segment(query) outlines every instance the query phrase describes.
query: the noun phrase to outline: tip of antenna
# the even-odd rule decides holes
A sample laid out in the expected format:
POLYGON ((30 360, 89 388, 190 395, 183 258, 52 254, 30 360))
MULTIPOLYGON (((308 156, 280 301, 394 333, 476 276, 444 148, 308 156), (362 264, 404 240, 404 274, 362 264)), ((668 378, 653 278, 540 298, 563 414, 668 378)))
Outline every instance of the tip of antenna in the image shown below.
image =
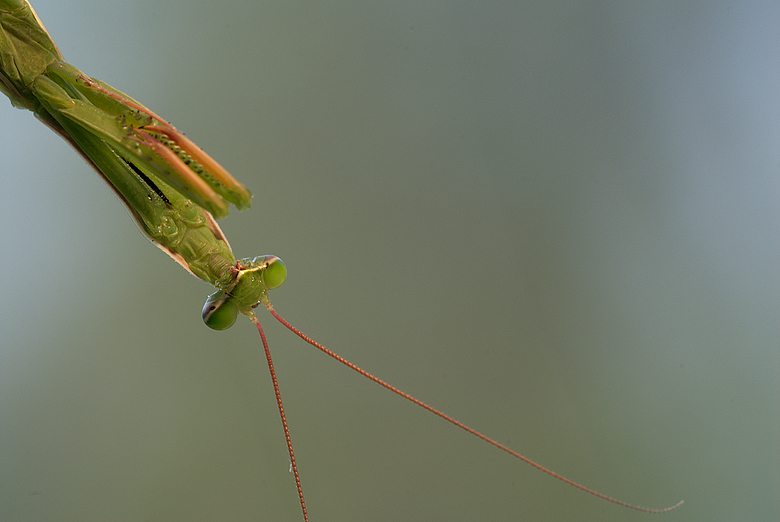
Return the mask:
POLYGON ((681 506, 684 502, 684 500, 680 500, 678 503, 672 506, 659 511, 661 513, 663 513, 671 511, 676 509, 681 506))

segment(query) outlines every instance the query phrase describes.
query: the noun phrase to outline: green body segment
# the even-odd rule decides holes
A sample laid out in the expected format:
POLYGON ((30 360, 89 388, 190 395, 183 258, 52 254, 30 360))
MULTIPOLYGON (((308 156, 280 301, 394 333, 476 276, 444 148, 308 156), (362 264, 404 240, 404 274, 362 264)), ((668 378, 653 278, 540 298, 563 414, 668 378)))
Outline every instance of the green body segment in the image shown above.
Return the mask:
POLYGON ((67 119, 107 142, 124 158, 146 174, 156 176, 218 218, 227 216, 229 202, 241 209, 251 206, 251 194, 211 158, 169 124, 163 121, 148 109, 116 90, 84 75, 77 69, 63 62, 55 62, 48 66, 43 74, 34 79, 32 89, 38 101, 49 111, 54 107, 59 117, 67 119))
POLYGON ((30 110, 34 110, 36 100, 30 88, 35 78, 42 73, 49 64, 63 59, 61 54, 30 4, 24 0, 0 0, 0 90, 9 97, 14 106, 30 110))
POLYGON ((37 117, 69 142, 99 173, 127 207, 144 234, 192 274, 218 288, 204 306, 203 320, 212 328, 223 329, 232 325, 238 312, 253 316, 253 308, 260 303, 270 306, 267 290, 280 286, 286 275, 284 264, 274 255, 236 261, 228 242, 214 218, 227 216, 229 202, 241 209, 249 208, 252 195, 223 168, 172 126, 129 96, 98 80, 90 78, 66 63, 30 5, 25 0, 0 0, 0 90, 10 98, 14 106, 34 111, 37 117))

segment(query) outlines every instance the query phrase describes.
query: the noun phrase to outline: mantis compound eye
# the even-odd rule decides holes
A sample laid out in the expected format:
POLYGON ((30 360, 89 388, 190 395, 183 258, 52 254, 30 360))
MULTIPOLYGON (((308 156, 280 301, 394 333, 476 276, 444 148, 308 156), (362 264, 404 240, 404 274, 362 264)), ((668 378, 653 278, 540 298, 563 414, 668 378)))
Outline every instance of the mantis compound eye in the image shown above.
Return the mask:
POLYGON ((202 316, 205 324, 209 327, 216 330, 223 330, 229 328, 235 323, 238 313, 238 306, 234 300, 221 289, 208 297, 202 311, 202 316))
POLYGON ((263 275, 263 280, 268 290, 271 290, 277 288, 282 285, 286 278, 286 267, 282 260, 278 257, 268 255, 265 260, 266 266, 263 275))

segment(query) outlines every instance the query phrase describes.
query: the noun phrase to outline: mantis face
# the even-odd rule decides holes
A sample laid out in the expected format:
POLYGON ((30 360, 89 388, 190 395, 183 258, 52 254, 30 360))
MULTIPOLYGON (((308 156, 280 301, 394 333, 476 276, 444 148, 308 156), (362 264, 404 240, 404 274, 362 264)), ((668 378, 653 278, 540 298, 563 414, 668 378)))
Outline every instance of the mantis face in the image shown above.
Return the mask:
POLYGON ((286 278, 286 267, 280 258, 269 255, 238 261, 232 269, 235 273, 234 280, 228 287, 217 291, 208 297, 202 311, 202 316, 206 325, 213 329, 223 330, 228 328, 234 324, 239 312, 251 317, 255 313, 251 310, 261 303, 267 306, 271 306, 267 294, 268 290, 279 288, 286 278))

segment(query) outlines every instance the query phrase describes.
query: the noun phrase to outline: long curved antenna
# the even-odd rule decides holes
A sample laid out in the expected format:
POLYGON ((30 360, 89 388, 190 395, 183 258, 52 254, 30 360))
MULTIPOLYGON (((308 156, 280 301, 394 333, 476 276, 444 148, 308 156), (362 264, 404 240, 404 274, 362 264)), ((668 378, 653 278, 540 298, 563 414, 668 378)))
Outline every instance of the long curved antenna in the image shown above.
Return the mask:
POLYGON ((409 401, 425 409, 473 435, 549 475, 567 484, 599 498, 624 507, 648 513, 665 513, 673 510, 684 504, 682 500, 672 506, 660 509, 648 508, 631 504, 608 496, 586 487, 563 476, 533 461, 432 407, 369 373, 310 338, 288 322, 275 311, 272 305, 268 304, 266 306, 270 313, 283 325, 303 340, 329 356, 365 377, 409 401))
POLYGON ((250 318, 256 326, 260 334, 264 348, 269 369, 271 376, 282 423, 287 445, 290 458, 291 466, 294 475, 304 519, 305 522, 309 522, 301 484, 288 427, 285 415, 280 392, 270 352, 264 332, 261 325, 254 315, 250 318))

